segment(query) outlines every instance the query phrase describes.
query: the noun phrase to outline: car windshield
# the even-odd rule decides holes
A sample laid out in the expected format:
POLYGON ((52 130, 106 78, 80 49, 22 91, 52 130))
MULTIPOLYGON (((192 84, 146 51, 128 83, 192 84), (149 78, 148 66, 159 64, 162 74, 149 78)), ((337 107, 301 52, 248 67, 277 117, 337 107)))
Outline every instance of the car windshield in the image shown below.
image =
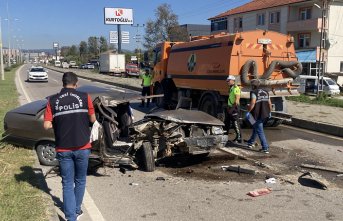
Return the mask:
POLYGON ((126 66, 129 68, 137 68, 137 66, 131 65, 126 66))
POLYGON ((33 68, 29 71, 32 72, 44 72, 44 69, 42 68, 33 68))
POLYGON ((336 84, 333 80, 329 79, 325 81, 328 83, 326 84, 331 85, 336 85, 336 84))

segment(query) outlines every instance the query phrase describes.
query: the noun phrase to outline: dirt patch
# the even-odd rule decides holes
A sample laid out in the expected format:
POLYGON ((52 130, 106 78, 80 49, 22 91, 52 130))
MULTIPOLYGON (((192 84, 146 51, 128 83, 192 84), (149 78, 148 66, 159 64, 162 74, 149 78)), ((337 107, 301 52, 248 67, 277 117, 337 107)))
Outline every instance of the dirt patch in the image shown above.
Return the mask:
MULTIPOLYGON (((249 183, 257 181, 264 181, 268 177, 278 177, 278 178, 296 183, 299 175, 306 171, 312 171, 310 170, 305 170, 299 166, 302 164, 311 164, 323 166, 327 166, 322 162, 321 163, 320 158, 301 150, 291 150, 280 147, 272 147, 271 153, 267 155, 254 150, 250 150, 239 148, 228 148, 238 154, 239 157, 223 152, 216 151, 216 152, 204 158, 198 157, 175 157, 160 163, 158 169, 173 176, 182 177, 188 179, 208 180, 217 181, 235 181, 249 183), (242 168, 252 169, 256 171, 255 175, 226 171, 222 170, 222 166, 229 166, 231 165, 236 165, 242 168)), ((337 187, 343 188, 343 177, 337 177, 335 173, 319 171, 315 171, 337 187)))

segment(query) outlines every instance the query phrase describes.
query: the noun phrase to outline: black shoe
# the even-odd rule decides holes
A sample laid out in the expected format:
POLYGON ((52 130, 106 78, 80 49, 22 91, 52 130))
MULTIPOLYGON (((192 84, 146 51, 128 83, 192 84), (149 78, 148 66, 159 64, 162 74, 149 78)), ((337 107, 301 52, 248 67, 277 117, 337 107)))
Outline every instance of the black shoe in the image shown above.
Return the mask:
POLYGON ((83 214, 83 211, 81 209, 80 212, 75 215, 77 215, 76 220, 79 220, 83 214))

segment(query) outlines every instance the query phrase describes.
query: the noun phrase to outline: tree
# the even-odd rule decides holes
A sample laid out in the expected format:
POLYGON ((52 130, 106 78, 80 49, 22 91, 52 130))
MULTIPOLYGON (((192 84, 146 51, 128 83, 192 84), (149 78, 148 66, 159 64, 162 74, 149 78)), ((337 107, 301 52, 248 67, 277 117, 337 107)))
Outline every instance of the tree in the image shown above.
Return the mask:
POLYGON ((72 56, 76 57, 78 54, 78 49, 76 45, 72 45, 69 50, 68 52, 68 56, 72 56))
POLYGON ((103 52, 108 51, 109 49, 108 45, 107 40, 104 36, 101 36, 99 41, 100 43, 100 53, 103 52))
POLYGON ((83 41, 81 41, 79 47, 79 51, 81 60, 83 63, 86 59, 87 61, 87 57, 88 51, 87 42, 83 41))
POLYGON ((61 47, 60 51, 61 49, 61 55, 62 57, 66 57, 68 54, 69 49, 70 51, 70 47, 68 46, 65 46, 61 47))
POLYGON ((99 54, 98 49, 99 51, 99 47, 97 37, 92 36, 88 38, 88 52, 91 57, 95 57, 99 54))
POLYGON ((155 15, 156 19, 154 20, 149 19, 146 23, 145 34, 144 38, 145 40, 144 47, 150 50, 155 47, 156 44, 163 41, 187 41, 188 39, 187 33, 185 29, 182 29, 179 25, 178 20, 178 16, 175 14, 173 12, 170 5, 165 3, 159 6, 155 11, 155 15))

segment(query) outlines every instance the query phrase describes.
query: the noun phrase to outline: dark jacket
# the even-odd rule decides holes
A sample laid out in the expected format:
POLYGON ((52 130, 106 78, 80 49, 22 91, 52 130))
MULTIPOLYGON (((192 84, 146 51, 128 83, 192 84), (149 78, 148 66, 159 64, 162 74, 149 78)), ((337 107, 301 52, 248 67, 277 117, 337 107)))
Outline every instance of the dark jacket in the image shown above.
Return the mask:
POLYGON ((252 116, 256 119, 260 119, 263 120, 269 117, 270 112, 269 99, 269 93, 266 91, 262 89, 257 89, 250 92, 250 98, 252 98, 252 94, 255 94, 256 98, 256 102, 254 107, 251 111, 252 116))
POLYGON ((88 113, 88 95, 85 93, 76 91, 75 89, 63 88, 60 93, 52 96, 49 100, 51 106, 51 110, 53 115, 53 127, 55 135, 56 147, 63 148, 67 148, 80 147, 86 145, 90 140, 89 116, 88 113))

